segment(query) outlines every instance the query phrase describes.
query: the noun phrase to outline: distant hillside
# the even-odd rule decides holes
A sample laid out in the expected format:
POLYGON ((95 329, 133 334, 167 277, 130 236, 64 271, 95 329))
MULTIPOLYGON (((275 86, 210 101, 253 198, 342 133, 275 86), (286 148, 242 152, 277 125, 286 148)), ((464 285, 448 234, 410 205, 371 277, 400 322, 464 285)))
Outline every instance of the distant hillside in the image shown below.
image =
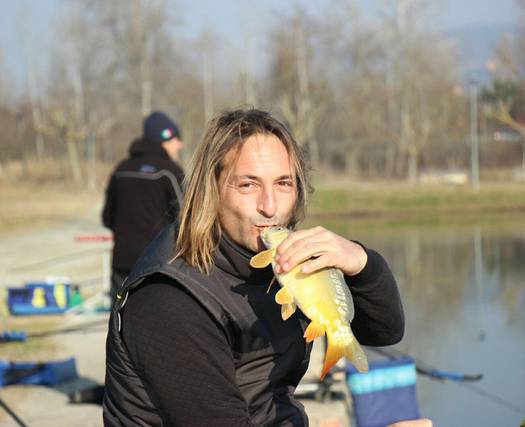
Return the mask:
POLYGON ((487 26, 478 26, 466 27, 450 31, 445 35, 453 41, 457 49, 458 57, 460 64, 460 70, 462 77, 466 80, 471 76, 484 83, 490 81, 490 74, 486 67, 487 61, 494 57, 494 51, 500 40, 506 35, 512 37, 516 35, 518 30, 515 26, 487 26))

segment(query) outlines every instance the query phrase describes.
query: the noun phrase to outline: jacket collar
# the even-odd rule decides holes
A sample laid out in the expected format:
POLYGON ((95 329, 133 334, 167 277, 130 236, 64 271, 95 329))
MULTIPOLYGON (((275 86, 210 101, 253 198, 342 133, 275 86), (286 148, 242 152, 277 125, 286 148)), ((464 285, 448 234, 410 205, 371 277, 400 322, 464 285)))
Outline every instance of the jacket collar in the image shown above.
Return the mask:
POLYGON ((256 253, 240 246, 234 242, 223 233, 219 246, 214 258, 216 267, 231 275, 241 279, 259 282, 269 282, 274 275, 270 267, 263 269, 254 269, 249 264, 250 260, 256 253))
POLYGON ((157 156, 169 159, 168 152, 163 148, 161 144, 153 142, 143 138, 133 141, 129 149, 129 153, 131 157, 135 157, 149 155, 157 156))
MULTIPOLYGON (((132 288, 145 277, 157 272, 161 272, 167 274, 171 270, 179 268, 179 263, 186 263, 180 259, 171 262, 175 253, 175 241, 177 230, 175 222, 165 227, 153 241, 149 245, 136 264, 127 279, 124 286, 128 286, 132 288)), ((255 253, 240 246, 224 235, 214 256, 215 267, 233 277, 247 281, 253 281, 256 283, 269 283, 273 276, 273 272, 270 266, 264 269, 255 269, 249 266, 250 259, 255 253)))

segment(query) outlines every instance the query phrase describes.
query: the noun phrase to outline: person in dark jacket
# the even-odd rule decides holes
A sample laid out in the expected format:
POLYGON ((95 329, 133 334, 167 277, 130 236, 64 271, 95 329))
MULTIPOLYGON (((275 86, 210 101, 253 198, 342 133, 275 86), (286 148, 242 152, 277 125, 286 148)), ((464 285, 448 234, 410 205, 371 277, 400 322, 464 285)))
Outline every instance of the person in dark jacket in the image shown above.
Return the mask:
POLYGON ((177 162, 182 145, 181 133, 177 124, 161 112, 153 112, 143 122, 143 136, 132 143, 129 150, 129 157, 118 164, 111 176, 106 191, 105 203, 102 214, 103 224, 113 231, 114 243, 112 258, 112 270, 110 296, 113 301, 119 287, 147 245, 165 225, 174 221, 178 213, 182 199, 182 184, 184 176, 182 169, 177 162))
MULTIPOLYGON (((250 258, 264 248, 259 235, 268 226, 281 225, 294 229, 304 214, 309 186, 304 160, 296 142, 285 126, 268 113, 255 109, 242 109, 223 113, 211 121, 195 156, 178 222, 164 229, 146 250, 120 290, 111 314, 106 347, 106 390, 103 406, 104 426, 124 426, 135 425, 201 427, 208 426, 274 426, 301 427, 309 425, 303 406, 294 398, 294 390, 308 368, 311 346, 302 336, 310 320, 298 310, 288 320, 283 320, 275 296, 279 286, 268 287, 273 278, 272 268, 254 269, 249 266, 250 258)), ((352 329, 360 344, 382 346, 397 343, 404 334, 404 316, 396 281, 381 254, 320 227, 293 232, 279 247, 279 269, 287 271, 302 262, 312 271, 331 266, 341 269, 354 299, 355 311, 352 329)))

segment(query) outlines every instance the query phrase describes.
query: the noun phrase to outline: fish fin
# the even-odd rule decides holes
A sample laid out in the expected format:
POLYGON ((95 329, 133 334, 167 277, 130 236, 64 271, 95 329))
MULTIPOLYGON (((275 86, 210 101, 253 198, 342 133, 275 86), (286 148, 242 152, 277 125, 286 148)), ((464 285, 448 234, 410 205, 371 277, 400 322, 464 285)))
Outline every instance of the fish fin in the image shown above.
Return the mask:
POLYGON ((274 249, 267 249, 257 254, 250 259, 250 266, 254 268, 263 268, 267 266, 272 262, 274 254, 274 249))
POLYGON ((283 320, 286 320, 293 315, 296 310, 297 306, 293 301, 292 303, 288 304, 283 304, 281 307, 281 316, 283 320))
POLYGON ((276 279, 275 275, 271 280, 266 292, 267 294, 271 291, 270 290, 276 279))
POLYGON ((359 372, 364 373, 368 372, 368 362, 367 357, 359 343, 354 336, 351 343, 345 346, 344 355, 356 368, 359 372))
POLYGON ((364 373, 368 372, 368 361, 366 355, 358 341, 352 334, 349 340, 342 341, 338 340, 334 346, 331 337, 329 333, 328 340, 328 347, 326 353, 324 364, 321 376, 321 381, 329 371, 338 361, 341 357, 345 356, 356 368, 360 372, 364 373))
POLYGON ((308 326, 305 331, 304 334, 304 339, 305 337, 307 342, 311 342, 317 338, 323 336, 325 333, 325 329, 321 324, 314 321, 312 321, 308 326))
POLYGON ((345 352, 345 347, 340 345, 331 345, 330 340, 328 340, 328 346, 325 357, 324 364, 321 375, 321 380, 323 380, 326 375, 333 366, 344 356, 345 352))
POLYGON ((281 305, 286 304, 290 304, 294 302, 294 298, 292 294, 284 287, 283 287, 276 293, 275 297, 275 301, 279 304, 281 305))

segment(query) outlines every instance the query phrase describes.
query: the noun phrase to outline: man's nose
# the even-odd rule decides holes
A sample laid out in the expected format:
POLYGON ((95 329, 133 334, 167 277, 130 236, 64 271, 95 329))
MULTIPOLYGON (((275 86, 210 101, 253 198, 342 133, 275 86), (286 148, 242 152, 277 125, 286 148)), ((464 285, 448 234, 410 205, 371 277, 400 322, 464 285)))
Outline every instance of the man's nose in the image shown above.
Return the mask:
POLYGON ((273 188, 263 189, 260 195, 258 202, 258 206, 257 208, 259 212, 266 217, 271 218, 276 214, 276 209, 277 209, 275 193, 273 188))

